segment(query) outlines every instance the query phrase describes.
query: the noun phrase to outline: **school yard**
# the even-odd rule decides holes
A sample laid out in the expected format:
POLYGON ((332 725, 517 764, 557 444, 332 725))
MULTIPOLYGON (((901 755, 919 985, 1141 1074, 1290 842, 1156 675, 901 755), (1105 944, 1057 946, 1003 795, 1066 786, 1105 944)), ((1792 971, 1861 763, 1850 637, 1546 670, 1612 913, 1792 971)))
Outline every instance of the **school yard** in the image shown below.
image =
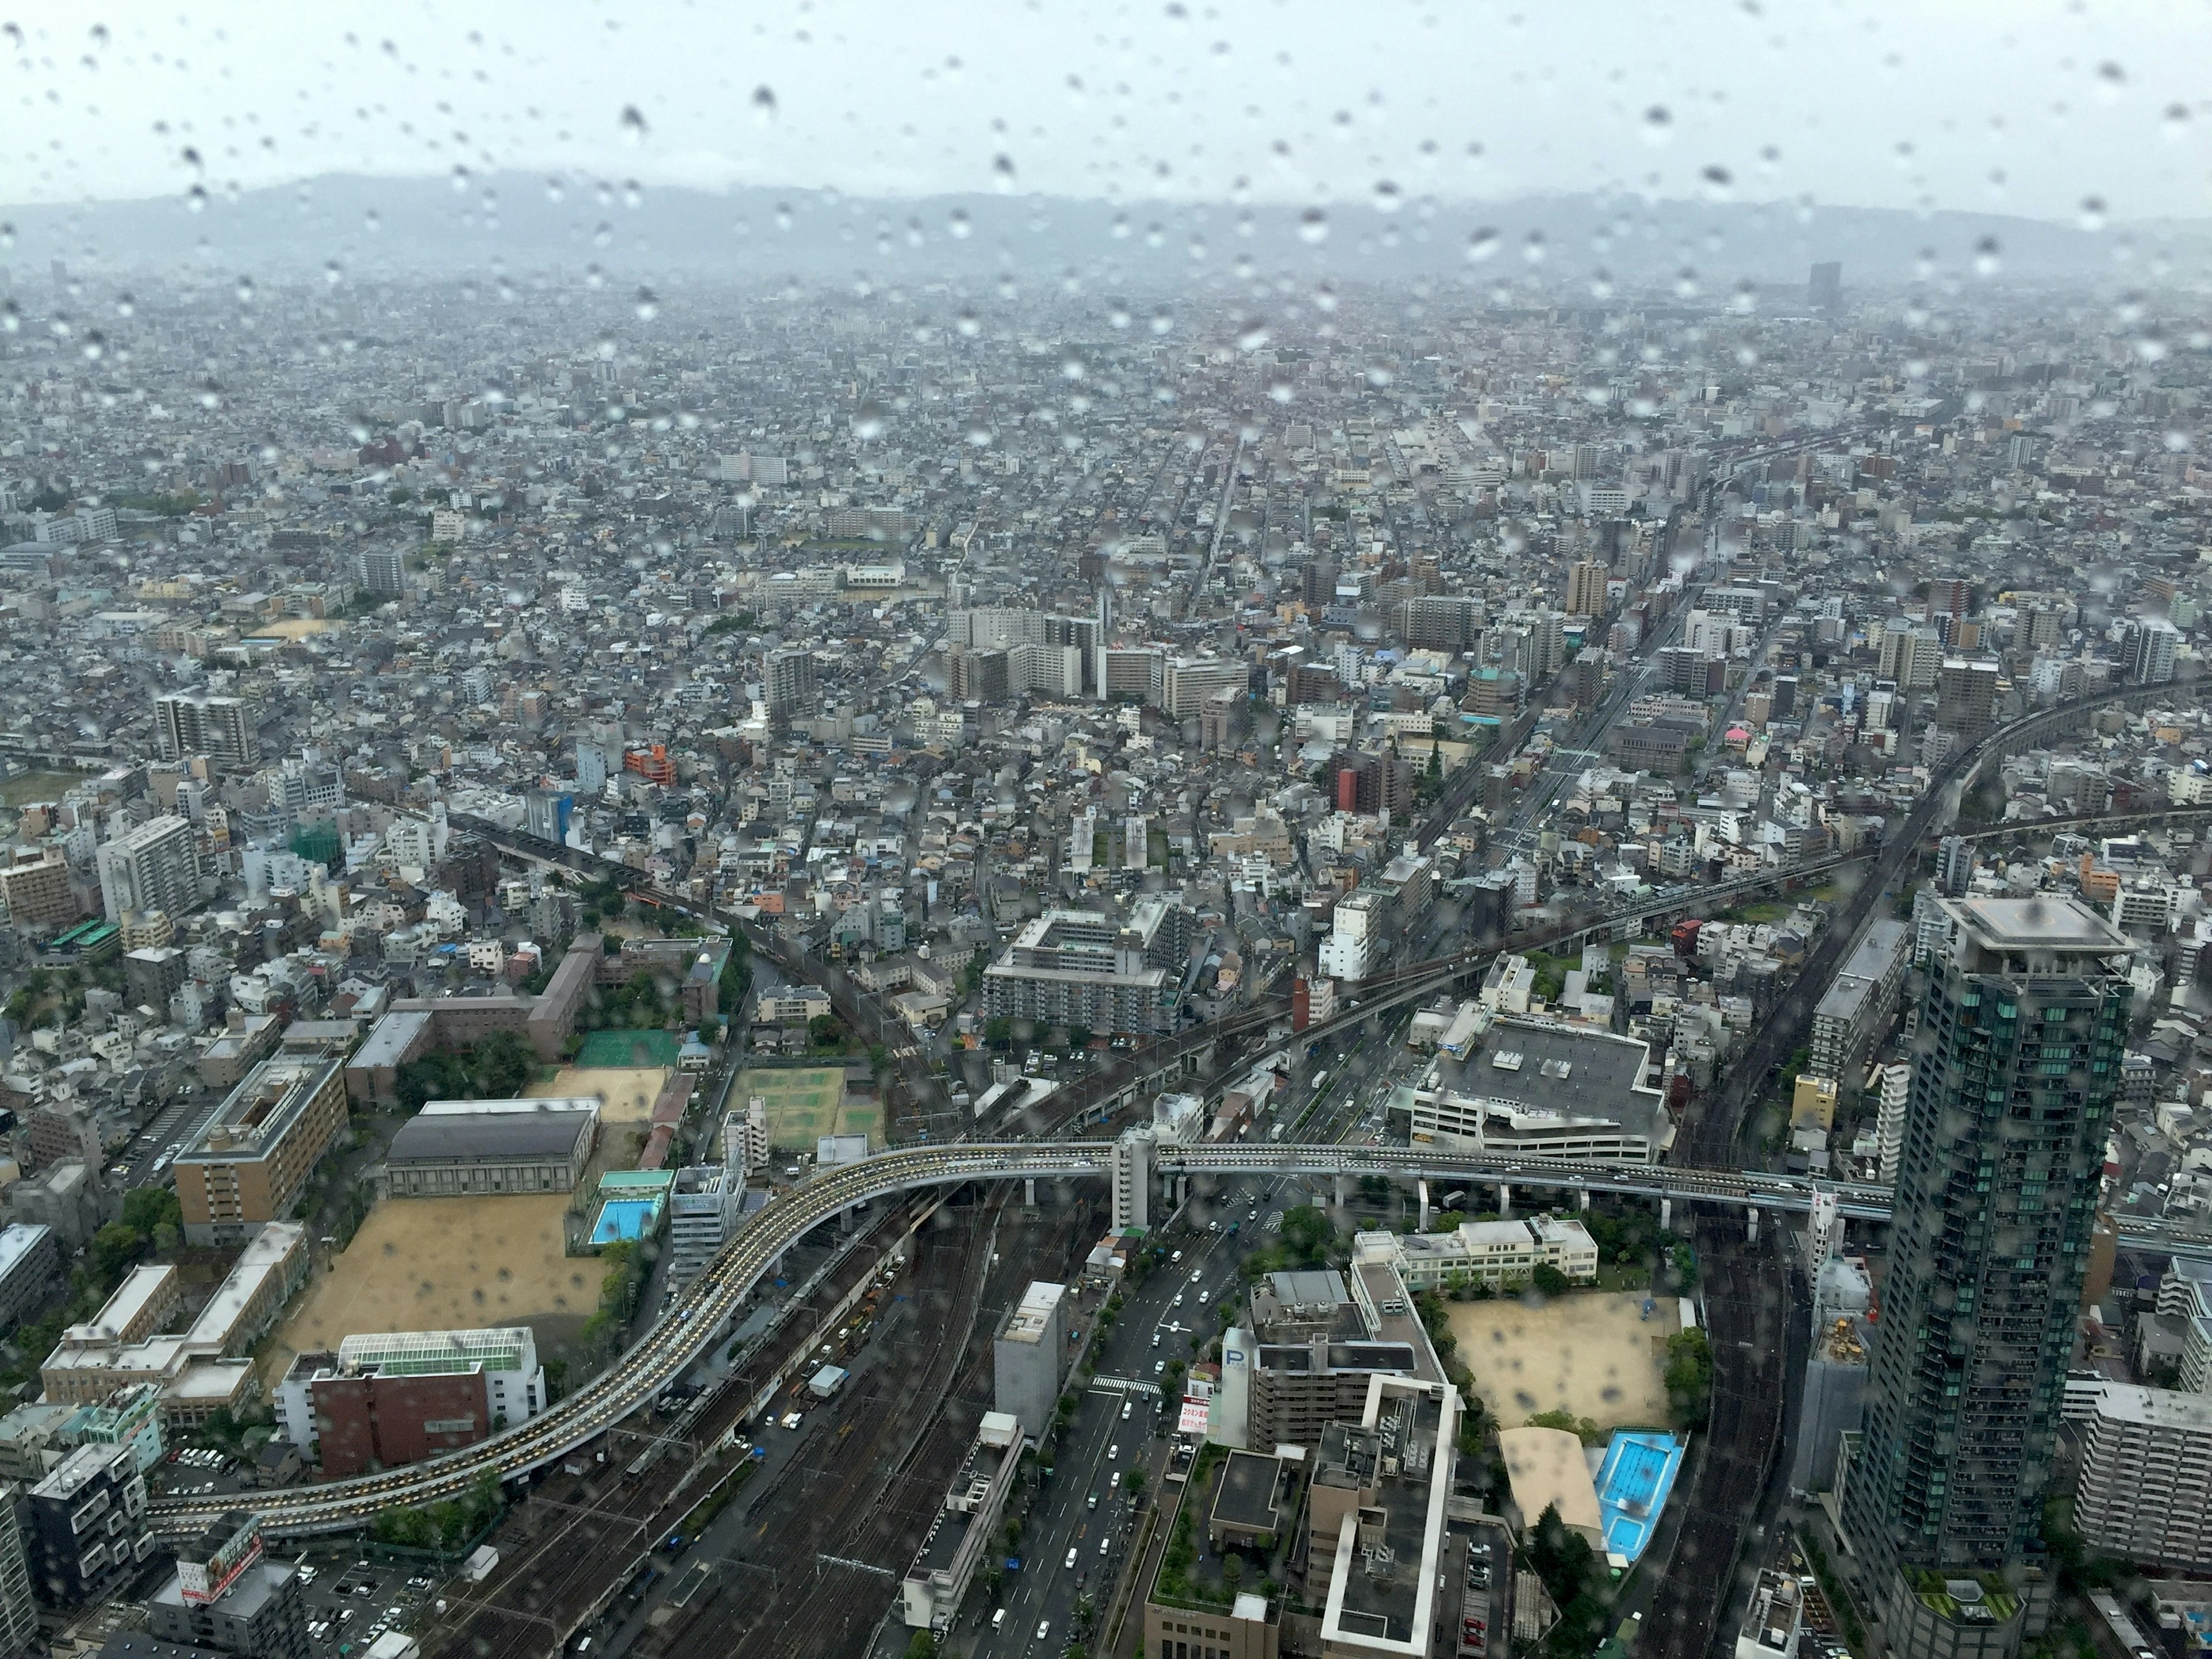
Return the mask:
POLYGON ((1659 1296, 1648 1320, 1641 1316, 1646 1297, 1641 1293, 1578 1292, 1536 1304, 1511 1297, 1446 1304, 1459 1358, 1471 1370, 1477 1390, 1500 1425, 1517 1428, 1532 1414, 1558 1410, 1592 1419, 1598 1427, 1666 1425, 1669 1402, 1664 1385, 1665 1344, 1680 1328, 1676 1298, 1659 1296))

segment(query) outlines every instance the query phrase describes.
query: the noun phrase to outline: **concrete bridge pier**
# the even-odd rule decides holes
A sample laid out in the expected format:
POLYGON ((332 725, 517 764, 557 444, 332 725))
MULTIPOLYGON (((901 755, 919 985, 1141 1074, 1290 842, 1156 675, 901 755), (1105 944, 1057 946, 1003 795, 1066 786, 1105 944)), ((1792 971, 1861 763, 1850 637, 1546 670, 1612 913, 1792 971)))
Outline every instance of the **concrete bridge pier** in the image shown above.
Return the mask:
POLYGON ((1579 1190, 1578 1198, 1578 1209, 1585 1214, 1591 1209, 1591 1193, 1586 1186, 1579 1190))
POLYGON ((1510 1218, 1511 1214, 1512 1193, 1510 1185, 1501 1182, 1498 1186, 1500 1218, 1510 1218))
POLYGON ((1419 1208, 1418 1231, 1425 1235, 1428 1231, 1430 1212, 1430 1193, 1428 1182, 1424 1178, 1417 1181, 1417 1188, 1419 1208))
POLYGON ((1757 1206, 1747 1206, 1747 1240, 1755 1243, 1759 1236, 1759 1211, 1757 1206))
POLYGON ((1340 1210, 1345 1207, 1347 1202, 1346 1176, 1338 1173, 1333 1178, 1333 1202, 1334 1207, 1340 1210))
POLYGON ((1671 1198, 1662 1197, 1660 1203, 1660 1224, 1662 1231, 1672 1231, 1671 1215, 1671 1198))
POLYGON ((1024 1206, 1031 1209, 1037 1207, 1036 1186, 1036 1177, 1032 1176, 1024 1180, 1024 1206))

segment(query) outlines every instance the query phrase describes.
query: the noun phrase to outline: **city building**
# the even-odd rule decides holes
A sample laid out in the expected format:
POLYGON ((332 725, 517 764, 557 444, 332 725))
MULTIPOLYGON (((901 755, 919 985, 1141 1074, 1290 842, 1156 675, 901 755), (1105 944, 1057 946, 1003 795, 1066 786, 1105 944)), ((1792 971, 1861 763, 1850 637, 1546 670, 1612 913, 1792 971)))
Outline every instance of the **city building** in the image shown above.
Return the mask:
POLYGON ((61 1284, 59 1245, 52 1230, 46 1225, 11 1224, 0 1231, 0 1331, 14 1327, 39 1308, 61 1284))
POLYGON ((407 1463, 474 1443, 537 1416, 550 1401, 532 1330, 518 1327, 348 1335, 335 1352, 297 1355, 276 1391, 277 1412, 287 1437, 302 1455, 317 1454, 325 1477, 337 1478, 407 1463))
POLYGON ((112 1598, 128 1586, 157 1548, 148 1517, 149 1499, 144 1476, 127 1446, 89 1443, 75 1449, 27 1494, 27 1525, 33 1589, 49 1606, 65 1609, 112 1598))
POLYGON ((249 698, 179 691, 157 696, 155 706, 157 744, 161 758, 172 760, 204 756, 224 770, 247 770, 260 764, 259 710, 249 698))
POLYGON ((0 1480, 0 1655, 12 1656, 24 1652, 40 1635, 38 1600, 33 1590, 21 1516, 25 1505, 23 1487, 17 1480, 0 1480))
POLYGON ((177 1569, 146 1604, 149 1632, 155 1638, 250 1659, 308 1659, 310 1646, 302 1587, 296 1565, 264 1556, 258 1520, 246 1510, 232 1511, 178 1550, 177 1569))
POLYGON ((1011 1414, 998 1411, 986 1413, 901 1583, 901 1604, 904 1625, 914 1630, 948 1632, 981 1563, 996 1551, 999 1524, 1018 1474, 1024 1439, 1019 1425, 1011 1414))
POLYGON ((183 1334, 156 1334, 182 1296, 174 1267, 142 1267, 127 1278, 90 1322, 68 1328, 40 1371, 47 1400, 79 1405, 109 1404, 121 1389, 144 1383, 160 1389, 163 1424, 169 1431, 192 1428, 220 1411, 238 1412, 258 1395, 252 1362, 241 1357, 276 1323, 286 1302, 307 1277, 309 1263, 305 1225, 287 1221, 268 1223, 251 1239, 189 1328, 183 1334))
POLYGON ((385 1160, 385 1189, 392 1197, 409 1198, 573 1191, 582 1177, 596 1143, 600 1103, 593 1097, 429 1102, 394 1134, 385 1160))
POLYGON ((1936 676, 1937 699, 1935 722, 1939 728, 1957 733, 1962 741, 1972 743, 1985 732, 1992 723, 1995 695, 2002 671, 2001 664, 1992 659, 1972 660, 1954 658, 1942 660, 1936 676))
POLYGON ((995 1410, 1013 1416, 1025 1437, 1041 1441, 1053 1421, 1060 1397, 1065 1337, 1065 1285, 1054 1282, 1031 1282, 1019 1304, 1008 1313, 994 1341, 994 1401, 995 1410))
POLYGON ((1971 1630, 2018 1645, 2027 1605, 2021 1577, 2038 1545, 2126 1028, 2130 941, 2075 898, 2046 897, 1940 901, 1954 927, 1950 956, 1933 969, 1920 1028, 1881 1318, 1874 1324, 1865 1432, 1842 1492, 1844 1522, 1893 1647, 1907 1657, 1952 1650, 1971 1630), (1972 1599, 1925 1588, 1955 1581, 1980 1587, 1972 1599))
POLYGON ((1549 1267, 1575 1283, 1595 1283, 1599 1264, 1597 1244, 1580 1221, 1543 1216, 1526 1220, 1464 1222, 1449 1232, 1401 1234, 1382 1231, 1356 1233, 1353 1243, 1354 1261, 1388 1261, 1414 1292, 1479 1283, 1493 1291, 1528 1284, 1539 1267, 1549 1267))
POLYGON ((1334 1424, 1325 1431, 1315 1461, 1307 1518, 1306 1600, 1322 1607, 1319 1633, 1322 1652, 1353 1659, 1397 1659, 1426 1651, 1443 1585, 1439 1568, 1446 1542, 1446 1502, 1452 1491, 1460 1407, 1458 1390, 1448 1383, 1378 1374, 1371 1378, 1364 1413, 1356 1425, 1334 1424))
POLYGON ((709 1266, 734 1234, 744 1207, 744 1167, 738 1166, 698 1165, 678 1169, 667 1200, 669 1263, 668 1276, 672 1287, 684 1285, 709 1266))
POLYGON ((814 711, 818 695, 817 662, 811 651, 796 647, 787 647, 770 653, 765 660, 765 696, 770 714, 781 718, 814 711))
POLYGON ((988 1016, 1028 1020, 1046 1026, 1081 1026, 1096 1034, 1153 1035, 1169 1030, 1189 930, 1189 915, 1179 906, 1154 900, 1137 905, 1126 923, 1098 912, 1054 908, 1028 922, 982 976, 988 1016))
POLYGON ((173 1165, 186 1240, 196 1246, 243 1243, 270 1222, 289 1217, 322 1158, 346 1127, 348 1115, 343 1061, 336 1056, 281 1056, 262 1061, 243 1078, 173 1165))
POLYGON ((18 847, 9 849, 6 866, 0 868, 0 902, 5 905, 9 926, 21 932, 47 932, 67 928, 81 919, 82 912, 67 860, 54 849, 18 847))
POLYGON ((2073 1525, 2090 1550, 2144 1567, 2199 1577, 2212 1567, 2212 1400, 2199 1393, 2122 1384, 2107 1380, 2100 1389, 2087 1422, 2080 1429, 2081 1457, 2072 1513, 2073 1525))
POLYGON ((199 908, 201 874, 196 836, 191 823, 173 815, 157 816, 96 848, 95 863, 106 920, 118 925, 127 913, 159 910, 176 919, 199 908))
POLYGON ((1449 1151, 1482 1151, 1638 1164, 1656 1162, 1672 1142, 1674 1127, 1665 1106, 1649 1043, 1632 1036, 1502 1014, 1489 1020, 1463 1059, 1443 1048, 1413 1088, 1393 1094, 1388 1109, 1406 1115, 1412 1145, 1449 1151))
POLYGON ((1811 1042, 1811 1073, 1834 1080, 1841 1090, 1856 1090, 1862 1085, 1869 1060, 1894 1018, 1909 961, 1912 931, 1906 921, 1882 917, 1871 922, 1815 1008, 1811 1042))
POLYGON ((1734 1659, 1798 1659, 1803 1630, 1804 1590, 1796 1575, 1771 1569, 1761 1569, 1753 1584, 1751 1599, 1734 1644, 1734 1659))

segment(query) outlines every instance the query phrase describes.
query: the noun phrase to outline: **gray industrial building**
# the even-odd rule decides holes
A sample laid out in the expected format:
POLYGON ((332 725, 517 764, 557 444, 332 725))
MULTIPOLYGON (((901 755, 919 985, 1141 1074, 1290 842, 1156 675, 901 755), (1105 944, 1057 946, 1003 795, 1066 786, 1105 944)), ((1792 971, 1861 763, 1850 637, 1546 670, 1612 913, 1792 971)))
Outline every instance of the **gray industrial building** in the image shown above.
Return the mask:
POLYGON ((27 1316, 61 1282, 58 1245, 52 1230, 46 1225, 15 1224, 0 1231, 0 1329, 10 1328, 27 1316))
POLYGON ((1065 1287, 1057 1282, 1033 1281, 998 1333, 994 1346, 995 1409, 1015 1417, 1024 1436, 1040 1440, 1053 1420, 1060 1393, 1064 1331, 1065 1287))

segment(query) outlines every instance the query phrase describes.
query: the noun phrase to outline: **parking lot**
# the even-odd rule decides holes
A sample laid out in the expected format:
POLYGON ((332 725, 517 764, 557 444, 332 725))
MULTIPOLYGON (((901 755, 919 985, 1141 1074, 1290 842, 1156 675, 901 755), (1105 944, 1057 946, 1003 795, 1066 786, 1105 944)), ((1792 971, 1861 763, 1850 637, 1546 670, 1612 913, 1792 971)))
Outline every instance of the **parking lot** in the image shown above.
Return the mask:
POLYGON ((310 1547, 293 1558, 301 1572, 311 1645, 316 1653, 343 1656, 364 1649, 388 1630, 416 1630, 435 1620, 439 1581, 426 1566, 413 1563, 365 1559, 355 1548, 310 1547))

